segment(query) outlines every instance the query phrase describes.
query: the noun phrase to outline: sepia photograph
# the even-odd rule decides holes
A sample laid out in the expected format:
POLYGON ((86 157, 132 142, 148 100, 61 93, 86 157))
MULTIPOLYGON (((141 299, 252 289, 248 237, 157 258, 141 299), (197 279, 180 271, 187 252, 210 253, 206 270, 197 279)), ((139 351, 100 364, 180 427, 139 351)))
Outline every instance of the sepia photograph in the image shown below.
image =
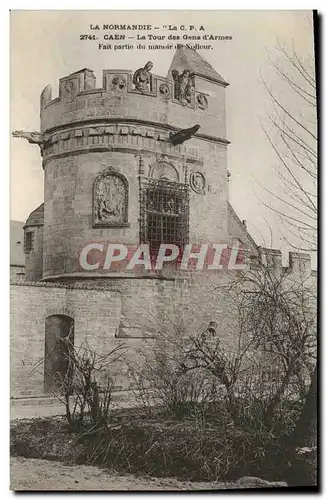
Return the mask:
POLYGON ((320 15, 310 10, 10 10, 10 489, 16 491, 106 491, 263 492, 320 491, 317 396, 318 358, 317 310, 318 280, 318 124, 320 15))

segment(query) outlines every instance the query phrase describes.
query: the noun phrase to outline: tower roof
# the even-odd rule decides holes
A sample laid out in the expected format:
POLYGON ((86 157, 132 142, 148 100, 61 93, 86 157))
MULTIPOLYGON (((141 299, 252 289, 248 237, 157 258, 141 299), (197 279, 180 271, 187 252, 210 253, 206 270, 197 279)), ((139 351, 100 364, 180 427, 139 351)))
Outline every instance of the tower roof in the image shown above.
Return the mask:
POLYGON ((24 222, 11 220, 10 223, 10 265, 18 265, 22 266, 25 265, 25 258, 23 250, 24 234, 23 230, 24 222))
POLYGON ((225 86, 229 85, 217 71, 194 49, 188 47, 184 45, 180 45, 176 51, 169 69, 168 76, 170 78, 172 78, 172 70, 176 70, 181 71, 185 69, 189 70, 196 75, 201 76, 208 79, 219 83, 225 86))
POLYGON ((27 219, 24 227, 26 228, 27 227, 40 226, 44 224, 44 203, 43 203, 39 206, 33 211, 31 213, 27 219))

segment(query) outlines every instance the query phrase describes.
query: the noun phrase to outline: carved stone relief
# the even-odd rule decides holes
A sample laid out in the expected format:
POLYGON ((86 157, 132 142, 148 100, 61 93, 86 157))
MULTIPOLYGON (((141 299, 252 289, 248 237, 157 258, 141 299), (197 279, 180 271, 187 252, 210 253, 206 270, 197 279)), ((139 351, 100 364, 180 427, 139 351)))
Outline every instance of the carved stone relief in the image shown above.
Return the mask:
POLYGON ((69 97, 69 96, 77 94, 78 91, 77 82, 76 80, 67 80, 63 82, 62 81, 61 90, 61 96, 64 97, 69 97))
POLYGON ((206 109, 208 106, 208 102, 207 97, 203 94, 198 94, 196 99, 198 107, 201 109, 206 109))
POLYGON ((126 78, 120 75, 117 75, 113 77, 111 83, 111 90, 120 91, 121 91, 125 90, 127 85, 126 78))
POLYGON ((135 91, 136 90, 140 92, 147 92, 151 91, 151 70, 153 67, 153 63, 149 60, 144 67, 137 70, 135 72, 133 76, 133 83, 135 87, 135 91))
POLYGON ((172 181, 179 182, 179 177, 178 173, 176 169, 172 164, 165 161, 160 161, 151 167, 150 171, 150 175, 152 178, 161 179, 166 179, 172 181))
POLYGON ((169 86, 165 83, 162 83, 159 88, 160 95, 166 100, 168 100, 170 97, 170 90, 169 86))
POLYGON ((27 140, 31 144, 37 144, 40 148, 41 156, 43 156, 44 149, 45 145, 48 145, 49 137, 49 136, 40 132, 31 132, 20 130, 16 131, 12 132, 13 137, 18 138, 23 138, 27 140))
POLYGON ((97 177, 94 183, 93 204, 93 219, 94 225, 107 227, 125 225, 127 222, 128 196, 128 185, 127 181, 122 175, 111 170, 108 170, 97 177))
POLYGON ((200 172, 196 171, 191 173, 190 178, 190 185, 192 190, 198 194, 200 194, 204 193, 205 185, 205 179, 204 175, 200 172))
POLYGON ((64 83, 63 88, 66 93, 69 94, 73 93, 76 89, 76 83, 72 80, 68 80, 68 81, 64 83))
POLYGON ((194 92, 194 85, 193 78, 189 70, 185 69, 180 75, 177 70, 172 70, 172 76, 174 80, 174 95, 175 99, 179 100, 182 104, 186 105, 187 104, 191 104, 192 100, 192 96, 194 92))

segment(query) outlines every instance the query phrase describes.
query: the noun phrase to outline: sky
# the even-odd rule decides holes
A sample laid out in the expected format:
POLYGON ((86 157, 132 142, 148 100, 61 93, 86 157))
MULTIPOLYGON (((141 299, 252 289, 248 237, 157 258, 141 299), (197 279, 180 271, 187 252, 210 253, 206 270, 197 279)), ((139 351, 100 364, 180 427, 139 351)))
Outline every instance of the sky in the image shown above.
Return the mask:
MULTIPOLYGON (((182 24, 203 25, 207 33, 232 36, 232 40, 212 42, 215 50, 199 52, 223 77, 230 84, 227 90, 227 139, 232 142, 228 147, 228 169, 231 174, 229 186, 230 201, 240 218, 247 221, 248 230, 259 245, 281 248, 284 255, 284 263, 289 249, 280 236, 280 222, 275 213, 265 208, 266 193, 261 186, 279 189, 279 182, 276 177, 276 165, 278 161, 262 130, 262 123, 272 107, 262 81, 268 81, 274 88, 282 90, 268 56, 275 58, 277 39, 288 46, 294 45, 298 54, 310 58, 313 53, 313 33, 309 20, 312 13, 305 11, 11 11, 11 130, 39 131, 39 97, 42 90, 48 84, 52 85, 53 98, 57 97, 59 78, 85 67, 94 70, 97 80, 97 88, 102 85, 102 69, 137 69, 150 59, 154 62, 154 74, 166 76, 174 51, 132 51, 116 52, 97 49, 97 42, 87 40, 80 41, 80 34, 94 33, 89 29, 90 24, 154 24, 162 26, 169 24, 178 26, 182 24)), ((11 139, 11 219, 24 221, 32 210, 43 202, 43 173, 39 148, 21 139, 11 139)))

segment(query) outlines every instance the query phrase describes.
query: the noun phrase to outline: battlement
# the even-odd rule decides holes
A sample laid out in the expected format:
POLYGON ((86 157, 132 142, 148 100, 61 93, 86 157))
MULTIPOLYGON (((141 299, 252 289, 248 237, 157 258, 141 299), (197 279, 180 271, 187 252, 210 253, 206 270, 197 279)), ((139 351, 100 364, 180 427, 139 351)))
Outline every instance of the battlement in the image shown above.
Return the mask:
MULTIPOLYGON (((310 254, 305 253, 289 252, 288 265, 286 268, 282 266, 282 258, 283 256, 281 250, 273 249, 269 248, 259 247, 259 251, 261 262, 265 265, 274 269, 278 274, 283 270, 290 275, 298 276, 303 278, 307 278, 311 275, 313 279, 317 279, 317 271, 311 269, 311 258, 310 254)), ((254 261, 253 267, 256 265, 254 261)))
POLYGON ((51 133, 57 129, 76 123, 125 119, 162 124, 174 129, 190 127, 198 123, 201 128, 199 135, 206 135, 228 144, 226 139, 225 114, 225 86, 215 81, 191 73, 192 84, 186 98, 177 95, 176 82, 169 77, 163 77, 150 73, 148 85, 140 90, 133 80, 136 71, 119 69, 103 69, 101 88, 96 86, 96 77, 91 69, 84 68, 60 79, 59 84, 59 96, 53 99, 51 85, 47 86, 41 93, 40 100, 41 132, 51 133))

